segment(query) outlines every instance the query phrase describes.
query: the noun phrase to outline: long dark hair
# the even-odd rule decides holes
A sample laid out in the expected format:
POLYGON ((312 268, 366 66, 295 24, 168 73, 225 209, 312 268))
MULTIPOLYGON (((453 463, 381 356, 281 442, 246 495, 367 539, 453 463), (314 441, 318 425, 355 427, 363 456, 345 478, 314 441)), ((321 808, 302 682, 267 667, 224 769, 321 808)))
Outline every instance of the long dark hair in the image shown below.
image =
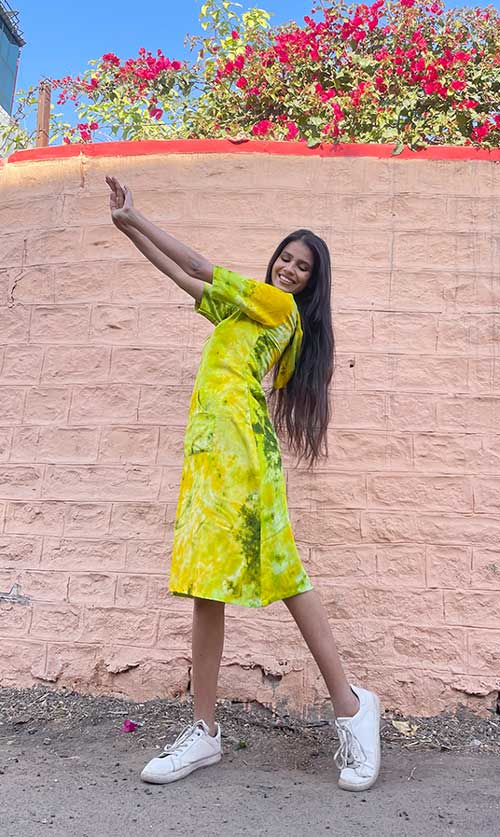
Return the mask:
POLYGON ((272 256, 267 269, 266 282, 271 283, 272 269, 276 260, 284 248, 293 241, 301 241, 309 247, 315 257, 312 273, 305 288, 294 296, 300 314, 303 333, 303 339, 298 361, 293 375, 284 388, 272 390, 269 397, 271 413, 278 434, 286 437, 292 451, 312 467, 318 458, 328 453, 327 430, 331 414, 329 395, 329 385, 333 374, 334 362, 334 339, 331 312, 331 265, 329 249, 323 240, 308 229, 299 229, 286 237, 278 246, 272 256))

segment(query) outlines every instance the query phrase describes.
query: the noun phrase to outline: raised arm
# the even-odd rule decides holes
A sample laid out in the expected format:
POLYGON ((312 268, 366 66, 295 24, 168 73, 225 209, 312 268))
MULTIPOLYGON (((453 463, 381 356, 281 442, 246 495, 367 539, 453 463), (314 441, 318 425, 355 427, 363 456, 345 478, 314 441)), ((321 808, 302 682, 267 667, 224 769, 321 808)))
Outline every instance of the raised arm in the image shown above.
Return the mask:
POLYGON ((155 226, 134 208, 130 190, 120 184, 115 177, 106 177, 106 181, 111 191, 110 198, 110 208, 113 222, 118 229, 125 234, 147 259, 197 301, 201 300, 205 282, 212 282, 213 267, 209 261, 192 249, 155 226))

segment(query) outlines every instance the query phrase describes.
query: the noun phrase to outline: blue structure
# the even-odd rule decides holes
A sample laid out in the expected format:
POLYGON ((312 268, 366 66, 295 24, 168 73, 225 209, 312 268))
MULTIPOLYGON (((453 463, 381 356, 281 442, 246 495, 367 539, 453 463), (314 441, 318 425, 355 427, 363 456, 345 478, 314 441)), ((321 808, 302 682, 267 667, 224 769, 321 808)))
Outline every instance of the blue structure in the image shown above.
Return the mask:
POLYGON ((25 43, 18 25, 18 15, 5 0, 0 0, 0 106, 7 114, 11 116, 16 83, 20 52, 25 43))

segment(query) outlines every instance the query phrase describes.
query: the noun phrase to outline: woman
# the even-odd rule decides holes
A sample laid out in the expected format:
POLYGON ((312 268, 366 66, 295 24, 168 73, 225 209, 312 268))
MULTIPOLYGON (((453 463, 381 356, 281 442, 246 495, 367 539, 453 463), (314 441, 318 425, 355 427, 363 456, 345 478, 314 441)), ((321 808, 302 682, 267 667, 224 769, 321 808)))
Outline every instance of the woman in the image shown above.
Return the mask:
POLYGON ((168 783, 221 759, 221 730, 215 719, 217 679, 223 647, 225 602, 255 607, 282 599, 295 620, 325 680, 332 701, 340 743, 335 759, 340 771, 339 787, 349 790, 365 790, 376 781, 380 763, 379 727, 380 709, 376 694, 347 683, 329 625, 327 614, 300 561, 289 522, 280 450, 260 381, 275 366, 272 402, 274 421, 279 432, 286 431, 292 449, 312 465, 324 450, 329 413, 328 386, 332 375, 333 351, 330 305, 330 260, 327 245, 313 233, 302 229, 288 236, 277 248, 270 261, 265 283, 247 279, 218 266, 155 226, 134 208, 130 189, 108 176, 112 221, 155 266, 195 299, 195 308, 217 327, 204 348, 192 398, 184 449, 185 456, 177 511, 169 590, 174 594, 193 597, 192 676, 194 695, 194 723, 181 733, 175 742, 147 764, 140 777, 146 782, 168 783))

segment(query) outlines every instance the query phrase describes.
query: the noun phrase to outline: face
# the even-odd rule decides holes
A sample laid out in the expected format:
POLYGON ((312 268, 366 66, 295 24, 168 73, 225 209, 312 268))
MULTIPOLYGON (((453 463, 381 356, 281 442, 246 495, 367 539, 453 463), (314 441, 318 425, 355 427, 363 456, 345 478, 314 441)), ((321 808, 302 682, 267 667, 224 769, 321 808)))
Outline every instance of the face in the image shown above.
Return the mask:
POLYGON ((292 294, 296 294, 303 290, 311 277, 314 265, 314 256, 312 251, 307 244, 300 240, 296 240, 287 244, 280 253, 273 266, 271 276, 271 283, 282 290, 292 294))

